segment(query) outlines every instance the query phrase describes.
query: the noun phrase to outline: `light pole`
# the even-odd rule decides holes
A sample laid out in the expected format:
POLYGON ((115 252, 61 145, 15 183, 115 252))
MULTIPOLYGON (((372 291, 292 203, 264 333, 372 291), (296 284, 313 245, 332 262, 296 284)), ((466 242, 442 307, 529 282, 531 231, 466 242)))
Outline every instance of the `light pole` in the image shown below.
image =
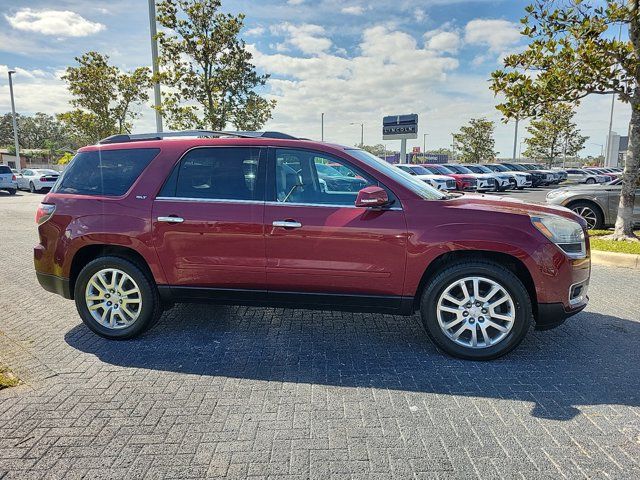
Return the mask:
POLYGON ((17 170, 21 170, 20 152, 19 147, 17 122, 13 89, 12 75, 17 72, 14 70, 9 70, 8 74, 10 93, 12 112, 12 120, 13 126, 16 161, 15 167, 17 170))
MULTIPOLYGON (((606 141, 606 145, 607 147, 606 152, 606 156, 602 163, 605 165, 609 165, 613 162, 609 158, 611 148, 610 146, 610 142, 612 131, 613 116, 614 114, 615 98, 616 96, 614 92, 612 95, 609 124, 608 135, 606 141)), ((621 22, 619 29, 618 41, 620 41, 622 33, 623 24, 621 22)))
POLYGON ((426 136, 430 135, 426 133, 424 133, 423 136, 423 157, 427 158, 426 157, 426 136))
POLYGON ((520 118, 516 117, 515 130, 514 136, 513 155, 513 159, 515 162, 516 158, 516 147, 518 143, 518 133, 519 119, 520 118))
POLYGON ((363 137, 364 133, 364 123, 351 122, 350 125, 360 125, 361 127, 361 138, 360 147, 363 147, 364 145, 363 137))
MULTIPOLYGON (((596 146, 600 146, 601 148, 601 152, 600 156, 603 157, 604 157, 604 144, 594 143, 592 142, 591 144, 596 146)), ((598 163, 599 165, 599 162, 598 163)))
POLYGON ((452 149, 452 159, 454 163, 456 160, 455 139, 455 135, 456 134, 452 133, 452 145, 451 143, 452 149))
POLYGON ((321 113, 321 141, 324 141, 324 113, 321 113))
POLYGON ((148 0, 149 15, 149 19, 151 42, 152 64, 152 71, 155 79, 154 86, 154 100, 155 110, 156 128, 157 132, 163 132, 162 117, 160 110, 161 100, 160 84, 157 77, 159 72, 158 63, 158 52, 156 34, 157 36, 156 20, 155 0, 148 0))

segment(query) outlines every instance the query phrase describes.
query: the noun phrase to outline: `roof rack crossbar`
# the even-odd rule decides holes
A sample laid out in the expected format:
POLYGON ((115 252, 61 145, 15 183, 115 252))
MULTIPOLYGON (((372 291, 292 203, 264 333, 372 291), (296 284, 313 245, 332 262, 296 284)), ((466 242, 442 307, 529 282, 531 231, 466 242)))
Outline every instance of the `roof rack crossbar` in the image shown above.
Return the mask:
POLYGON ((263 132, 245 131, 224 131, 202 130, 184 130, 180 131, 161 132, 137 134, 118 134, 110 136, 99 141, 98 144, 126 143, 126 142, 152 140, 160 140, 164 138, 179 137, 191 137, 214 138, 226 137, 247 138, 267 138, 290 139, 297 139, 297 138, 287 134, 279 132, 267 131, 263 132))

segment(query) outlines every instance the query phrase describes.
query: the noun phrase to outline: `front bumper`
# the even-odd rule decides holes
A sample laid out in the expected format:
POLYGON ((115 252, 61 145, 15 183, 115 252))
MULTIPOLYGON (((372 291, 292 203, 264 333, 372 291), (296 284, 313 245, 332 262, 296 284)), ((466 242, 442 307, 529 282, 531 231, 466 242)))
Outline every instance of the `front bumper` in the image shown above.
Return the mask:
POLYGON ((570 309, 566 309, 562 303, 539 303, 537 306, 537 312, 535 324, 535 330, 549 330, 557 327, 561 325, 570 317, 582 311, 587 306, 588 296, 584 303, 570 309))

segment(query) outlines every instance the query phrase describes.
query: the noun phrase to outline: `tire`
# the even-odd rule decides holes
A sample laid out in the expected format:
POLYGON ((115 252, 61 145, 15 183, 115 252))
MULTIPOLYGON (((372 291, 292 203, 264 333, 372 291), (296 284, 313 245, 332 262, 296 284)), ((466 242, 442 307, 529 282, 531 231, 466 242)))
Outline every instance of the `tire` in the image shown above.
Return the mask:
POLYGON ((567 207, 584 219, 587 222, 589 230, 596 230, 604 228, 604 216, 600 208, 592 202, 588 201, 577 201, 568 205, 567 207))
POLYGON ((592 185, 596 183, 595 179, 592 178, 588 178, 585 183, 591 185, 592 185))
MULTIPOLYGON (((158 321, 162 313, 162 306, 158 291, 153 279, 149 278, 137 264, 123 258, 111 256, 104 256, 89 262, 81 271, 75 283, 74 296, 77 310, 85 325, 95 333, 105 338, 117 340, 129 339, 141 334, 155 325, 158 321), (136 314, 136 318, 129 322, 124 322, 124 317, 120 315, 120 320, 114 320, 114 327, 106 326, 98 321, 90 311, 86 294, 92 292, 88 290, 89 281, 100 272, 105 272, 104 276, 113 283, 119 283, 108 275, 111 270, 123 273, 130 278, 124 282, 123 289, 137 287, 139 293, 133 294, 140 298, 137 308, 135 302, 130 308, 126 301, 135 301, 130 298, 120 305, 120 312, 131 312, 136 314)), ((115 300, 120 291, 103 289, 112 301, 110 311, 118 308, 115 300)), ((102 316, 106 310, 100 307, 96 312, 96 316, 102 316)), ((94 302, 107 303, 106 297, 94 302)), ((115 318, 113 314, 107 314, 107 318, 115 318)), ((97 280, 93 285, 102 283, 97 280)), ((90 287, 94 292, 99 292, 92 287, 90 287)), ((100 284, 101 289, 105 284, 100 284)))
MULTIPOLYGON (((491 360, 507 354, 519 345, 526 335, 532 323, 533 316, 530 296, 521 281, 514 273, 498 264, 490 261, 472 260, 457 262, 440 271, 430 280, 421 297, 420 310, 423 324, 429 336, 438 347, 454 357, 471 360, 491 360), (488 312, 477 307, 470 314, 477 318, 455 316, 457 325, 445 333, 445 326, 441 327, 438 312, 438 304, 445 292, 462 280, 471 277, 480 278, 479 284, 484 295, 497 284, 502 290, 487 299, 495 301, 503 299, 495 295, 504 295, 508 300, 493 308, 493 312, 488 312), (458 333, 456 328, 459 323, 463 325, 460 341, 472 341, 471 328, 475 329, 479 346, 462 345, 451 338, 451 334, 458 333), (485 339, 483 331, 487 331, 489 336, 496 333, 495 342, 482 342, 481 337, 485 339), (503 323, 492 315, 511 316, 512 321, 503 323), (507 332, 500 331, 490 325, 495 322, 507 332), (495 313, 495 309, 503 309, 502 312, 495 313), (477 315, 485 315, 487 319, 477 315)), ((473 297, 473 282, 468 280, 469 292, 473 297)), ((441 311, 443 323, 447 323, 444 315, 452 315, 441 311)), ((464 309, 466 305, 461 305, 459 309, 464 309)))
POLYGON ((17 190, 15 189, 9 189, 7 190, 10 195, 15 195, 17 190))
POLYGON ((29 190, 31 193, 35 193, 38 191, 35 188, 35 186, 33 182, 30 182, 29 185, 29 190))

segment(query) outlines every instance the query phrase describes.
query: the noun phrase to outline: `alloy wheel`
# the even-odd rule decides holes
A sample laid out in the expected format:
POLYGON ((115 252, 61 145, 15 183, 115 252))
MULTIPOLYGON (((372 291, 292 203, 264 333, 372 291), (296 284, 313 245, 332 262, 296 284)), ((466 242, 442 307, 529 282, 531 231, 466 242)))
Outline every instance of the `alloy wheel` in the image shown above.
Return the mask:
POLYGON ((139 287, 132 277, 120 269, 108 268, 96 272, 88 282, 85 291, 85 302, 90 314, 96 322, 106 328, 114 330, 125 328, 133 324, 138 318, 142 310, 142 295, 139 287))
POLYGON ((576 213, 586 221, 589 230, 594 229, 597 224, 597 214, 588 206, 581 205, 576 207, 572 208, 572 211, 576 213))
POLYGON ((495 281, 485 277, 472 276, 460 279, 455 281, 446 287, 437 302, 437 319, 441 330, 451 341, 466 348, 479 349, 490 347, 499 343, 505 339, 513 328, 516 316, 515 305, 511 295, 504 287, 495 281))

